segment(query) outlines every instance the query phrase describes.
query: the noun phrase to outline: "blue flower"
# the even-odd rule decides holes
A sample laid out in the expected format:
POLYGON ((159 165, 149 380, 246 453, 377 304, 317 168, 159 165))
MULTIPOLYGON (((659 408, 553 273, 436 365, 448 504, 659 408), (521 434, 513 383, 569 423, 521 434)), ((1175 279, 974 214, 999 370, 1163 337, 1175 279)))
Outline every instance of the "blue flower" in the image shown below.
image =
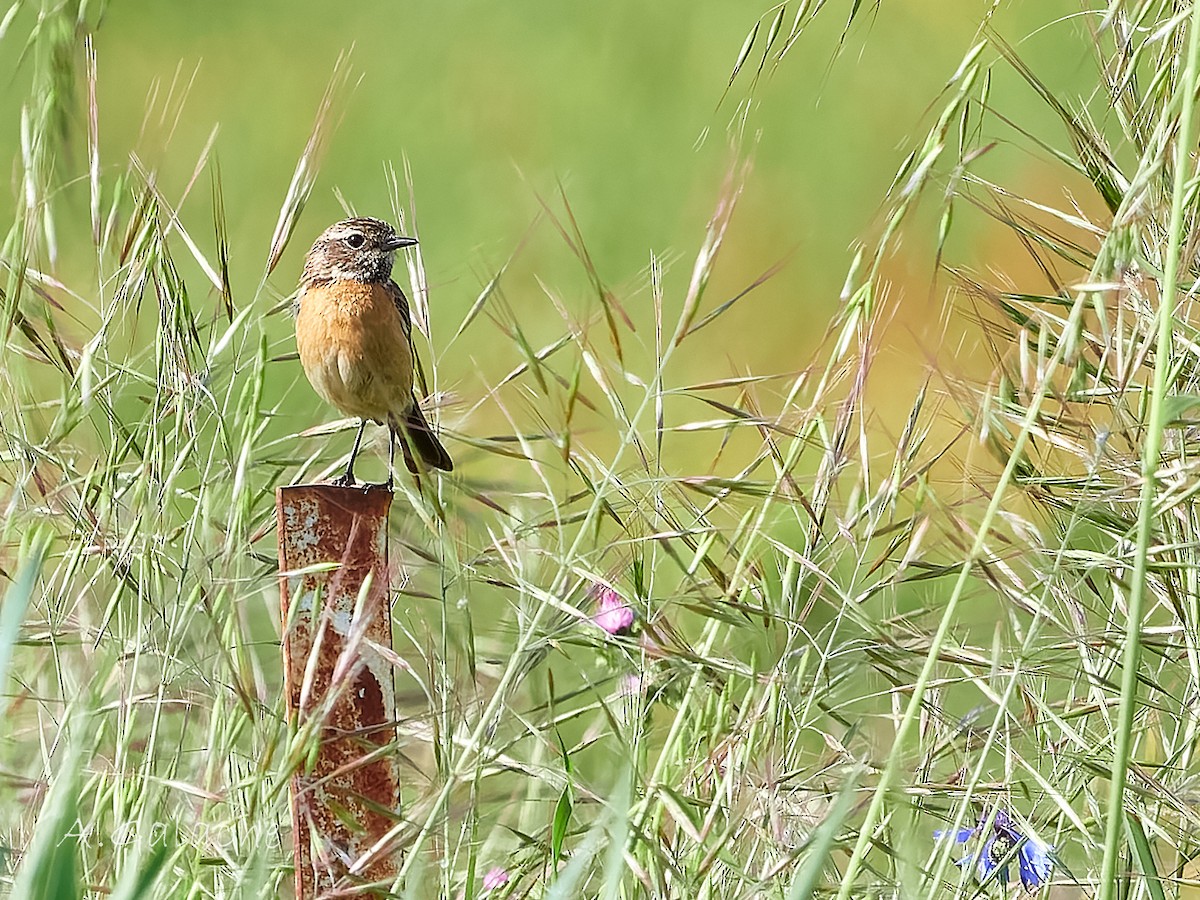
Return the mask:
MULTIPOLYGON (((1048 880, 1054 867, 1053 848, 1032 835, 1023 834, 1004 810, 996 810, 991 828, 981 846, 956 863, 962 868, 973 864, 981 881, 995 877, 1004 885, 1008 885, 1008 865, 1015 856, 1022 885, 1027 890, 1032 890, 1048 880)), ((987 823, 986 816, 970 829, 961 829, 953 834, 954 844, 965 844, 982 832, 987 823)), ((936 830, 934 834, 935 839, 944 839, 950 832, 943 830, 936 830)))

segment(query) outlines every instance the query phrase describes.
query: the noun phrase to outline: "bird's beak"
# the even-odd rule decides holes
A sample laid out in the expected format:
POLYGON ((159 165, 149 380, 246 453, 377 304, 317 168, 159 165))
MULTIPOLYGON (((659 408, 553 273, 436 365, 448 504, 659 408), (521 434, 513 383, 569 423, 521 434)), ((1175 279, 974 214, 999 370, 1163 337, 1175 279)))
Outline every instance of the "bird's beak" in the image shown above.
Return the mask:
POLYGON ((418 240, 412 237, 398 236, 394 236, 386 241, 382 247, 387 251, 393 251, 402 248, 418 244, 418 240))

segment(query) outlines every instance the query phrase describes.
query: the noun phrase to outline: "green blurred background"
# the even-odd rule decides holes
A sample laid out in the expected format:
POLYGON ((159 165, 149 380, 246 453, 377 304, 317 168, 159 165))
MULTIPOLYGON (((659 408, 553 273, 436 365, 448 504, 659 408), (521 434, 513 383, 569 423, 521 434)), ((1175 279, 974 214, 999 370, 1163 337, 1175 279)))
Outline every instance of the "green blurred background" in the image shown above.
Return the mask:
MULTIPOLYGON (((343 214, 337 191, 360 213, 392 217, 386 166, 411 167, 416 215, 430 292, 438 385, 454 393, 442 420, 473 436, 526 428, 549 403, 524 380, 500 397, 490 392, 523 359, 515 342, 484 315, 451 340, 485 284, 513 257, 494 304, 538 346, 564 333, 557 303, 579 322, 595 317, 600 305, 585 268, 542 208, 566 218, 560 186, 599 274, 629 312, 637 333, 623 337, 630 371, 649 382, 654 314, 647 270, 653 254, 665 260, 664 303, 672 319, 683 305, 695 255, 731 164, 740 156, 754 161, 701 310, 712 310, 782 262, 779 272, 677 354, 667 386, 823 365, 821 343, 858 244, 878 235, 893 175, 938 115, 940 93, 995 4, 968 0, 830 0, 784 59, 756 74, 771 13, 763 5, 685 0, 581 2, 235 2, 175 3, 117 0, 106 7, 96 35, 101 176, 107 203, 133 154, 172 206, 201 249, 215 259, 208 170, 187 190, 212 133, 229 233, 232 302, 264 316, 294 289, 304 251, 319 232, 343 214), (266 292, 257 293, 281 205, 337 59, 348 50, 352 89, 338 95, 335 128, 313 195, 266 292), (746 36, 761 21, 759 40, 731 87, 728 80, 746 36), (503 403, 524 403, 509 423, 503 403)), ((898 431, 929 368, 986 375, 973 331, 933 268, 940 197, 927 195, 887 261, 866 421, 884 433, 898 431)), ((33 259, 84 298, 80 305, 56 291, 66 309, 54 319, 66 338, 81 347, 96 330, 97 264, 111 277, 115 261, 97 260, 90 238, 83 79, 68 99, 63 187, 52 203, 60 247, 57 259, 33 259)), ((1095 78, 1087 27, 1075 0, 1034 0, 996 8, 990 23, 1061 96, 1078 97, 1095 78)), ((262 407, 277 413, 254 448, 266 457, 313 455, 329 466, 350 447, 348 434, 331 447, 289 436, 340 415, 317 400, 294 359, 269 364, 262 407)), ((20 118, 34 68, 20 50, 38 12, 19 6, 0 45, 0 151, 10 162, 11 190, 0 192, 0 214, 11 220, 20 187, 20 118)), ((961 203, 945 258, 991 279, 1026 284, 1036 271, 1009 231, 961 203)), ((1014 145, 999 118, 987 117, 983 134, 999 141, 971 170, 1048 205, 1065 204, 1061 169, 1014 145)), ((262 660, 275 659, 274 568, 266 566, 232 589, 217 610, 252 608, 238 628, 262 660)), ((988 94, 995 109, 1057 146, 1065 144, 1060 124, 1016 74, 998 65, 988 94)), ((475 603, 486 670, 510 651, 513 626, 508 600, 475 603)), ((178 240, 171 247, 201 319, 223 327, 216 295, 178 240)), ((725 435, 709 432, 667 445, 671 478, 706 465, 725 435)), ((149 298, 128 342, 135 372, 150 370, 155 311, 149 298)), ((59 392, 76 387, 47 367, 47 386, 21 412, 52 417, 59 392)), ((285 357, 294 349, 291 319, 279 313, 265 319, 270 356, 285 357)), ((419 624, 464 613, 417 599, 396 613, 419 624)), ((452 438, 447 445, 468 475, 483 475, 480 456, 452 438)), ((901 594, 898 606, 936 605, 940 584, 901 594)), ((596 551, 596 566, 627 567, 624 543, 596 551)), ((895 613, 891 596, 881 595, 861 613, 882 622, 895 613)), ((120 402, 134 407, 152 387, 126 377, 120 402)), ((269 517, 270 494, 255 485, 253 522, 269 517)), ((596 351, 612 357, 606 327, 598 321, 591 334, 596 351)), ((538 504, 518 492, 512 493, 515 522, 538 504)), ((669 606, 681 634, 693 632, 691 614, 669 606)), ((668 416, 690 416, 695 397, 682 397, 668 416)), ((571 473, 564 473, 558 500, 580 490, 571 473)), ((743 658, 771 659, 771 648, 747 646, 743 658)), ((744 427, 740 446, 757 451, 759 438, 744 427)), ((490 600, 490 586, 472 584, 472 600, 490 600)), ((988 599, 980 620, 994 628, 994 604, 988 599)), ((259 565, 272 552, 259 528, 259 565)), ((359 475, 382 477, 377 458, 359 475)), ((608 411, 585 374, 585 389, 608 411)), ((190 495, 174 501, 191 516, 190 495)), ((654 598, 674 595, 660 580, 654 598)), ((814 628, 832 607, 811 614, 814 628)), ((936 426, 956 430, 952 414, 936 426)))
MULTIPOLYGON (((926 0, 863 7, 843 35, 853 3, 830 4, 784 58, 755 77, 771 14, 759 4, 679 1, 601 3, 526 2, 352 3, 211 0, 198 3, 116 2, 105 8, 97 36, 101 157, 107 173, 124 169, 132 152, 155 173, 167 202, 177 203, 214 128, 230 236, 233 297, 237 306, 252 302, 283 197, 339 53, 349 50, 353 90, 341 96, 338 125, 294 239, 270 282, 276 297, 290 293, 310 239, 342 214, 335 188, 362 214, 391 215, 384 166, 411 163, 415 206, 434 312, 433 345, 440 353, 486 282, 519 247, 503 296, 535 344, 562 333, 548 290, 581 315, 598 308, 584 269, 545 218, 522 243, 544 200, 561 215, 560 182, 600 275, 627 307, 644 346, 653 342, 647 268, 652 252, 667 260, 667 307, 678 311, 703 232, 733 158, 731 135, 745 112, 741 150, 754 165, 704 305, 707 309, 732 296, 782 259, 784 268, 720 322, 721 333, 681 357, 677 378, 698 381, 742 371, 790 371, 808 365, 836 303, 857 241, 871 236, 898 163, 927 130, 939 92, 971 43, 991 3, 926 0), (759 17, 765 16, 757 45, 722 101, 739 48, 759 17)), ((936 198, 888 264, 888 322, 871 395, 885 427, 904 419, 911 387, 932 363, 955 370, 962 328, 942 322, 946 286, 932 280, 936 198)), ((1085 21, 1060 20, 1079 8, 1066 0, 1042 0, 999 8, 991 24, 1067 97, 1091 75, 1085 21)), ((468 406, 520 359, 492 328, 475 326, 438 364, 439 380, 468 406)), ((19 50, 35 12, 23 7, 0 45, 0 149, 17 159, 20 99, 28 96, 19 50)), ((958 217, 949 250, 956 263, 1019 275, 1030 267, 982 216, 958 217)), ((1062 184, 1039 185, 1040 160, 1000 145, 975 169, 1050 202, 1062 202, 1062 184)), ((1061 134, 1032 92, 1001 67, 992 88, 993 103, 1009 115, 1057 139, 1061 134)), ((291 363, 274 367, 270 389, 291 431, 313 424, 313 398, 291 363)), ((203 251, 213 254, 207 175, 180 210, 203 251)), ((77 182, 65 191, 57 215, 64 240, 86 232, 87 185, 77 182)), ((70 117, 75 172, 84 152, 83 85, 70 117)), ((290 351, 290 321, 278 315, 270 327, 274 354, 290 351)), ((196 276, 188 281, 198 295, 208 286, 196 276)), ((11 215, 13 199, 6 191, 0 209, 11 215)), ((86 285, 86 272, 61 275, 86 285)))

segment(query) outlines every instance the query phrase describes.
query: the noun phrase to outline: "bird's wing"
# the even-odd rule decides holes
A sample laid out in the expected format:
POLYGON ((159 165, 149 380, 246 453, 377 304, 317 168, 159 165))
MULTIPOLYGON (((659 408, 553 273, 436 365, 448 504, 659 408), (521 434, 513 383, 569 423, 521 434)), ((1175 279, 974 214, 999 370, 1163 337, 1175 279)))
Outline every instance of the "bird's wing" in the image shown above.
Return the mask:
POLYGON ((412 328, 411 313, 406 296, 398 285, 393 280, 389 280, 387 286, 388 291, 392 298, 400 317, 403 330, 410 341, 410 349, 413 361, 415 384, 419 385, 421 394, 426 395, 428 391, 423 369, 420 359, 411 343, 411 332, 412 328))
POLYGON ((411 313, 407 299, 400 287, 396 284, 394 280, 389 280, 387 288, 400 315, 404 332, 407 337, 411 338, 411 313))

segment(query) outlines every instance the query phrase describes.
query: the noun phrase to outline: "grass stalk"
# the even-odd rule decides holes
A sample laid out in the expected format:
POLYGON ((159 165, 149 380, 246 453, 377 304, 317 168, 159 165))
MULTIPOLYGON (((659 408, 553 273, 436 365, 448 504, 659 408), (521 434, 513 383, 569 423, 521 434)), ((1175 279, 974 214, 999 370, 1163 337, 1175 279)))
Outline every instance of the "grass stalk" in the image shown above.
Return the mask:
MULTIPOLYGON (((912 693, 896 731, 889 757, 876 787, 839 887, 838 900, 849 900, 866 855, 874 838, 875 830, 882 818, 883 807, 900 771, 912 763, 907 757, 911 736, 918 722, 928 686, 975 565, 982 555, 993 524, 1000 512, 1007 492, 1021 463, 1031 430, 1039 415, 1049 390, 1047 383, 1043 381, 1031 399, 1011 453, 977 529, 969 551, 962 563, 921 669, 911 689, 912 693)), ((1069 328, 1077 323, 1086 306, 1084 294, 1079 294, 1072 305, 1069 328)), ((1067 341, 1058 341, 1048 367, 1054 369, 1065 356, 1067 341)))
POLYGON ((1125 832, 1124 795, 1132 750, 1134 722, 1138 706, 1138 681, 1150 546, 1155 518, 1154 508, 1159 483, 1158 472, 1166 420, 1168 380, 1171 373, 1172 343, 1181 251, 1185 239, 1184 218, 1189 166, 1193 147, 1192 124, 1200 56, 1200 4, 1193 4, 1188 29, 1187 54, 1180 88, 1175 95, 1180 103, 1178 132, 1175 141, 1172 192, 1167 249, 1159 311, 1148 426, 1141 454, 1141 484, 1133 578, 1129 596, 1127 620, 1122 657, 1121 693, 1113 745, 1113 761, 1098 900, 1112 900, 1116 896, 1118 864, 1125 832))
MULTIPOLYGON (((491 728, 518 677, 525 670, 521 664, 533 642, 541 637, 540 630, 543 619, 551 609, 550 603, 538 602, 494 690, 458 760, 450 766, 445 782, 427 812, 425 820, 412 843, 406 849, 406 855, 395 880, 395 887, 403 885, 449 799, 454 788, 483 748, 485 734, 491 728)), ((593 532, 593 524, 604 508, 604 497, 613 484, 622 458, 635 441, 639 426, 648 411, 652 409, 667 364, 678 341, 673 341, 666 349, 658 363, 654 378, 629 421, 611 464, 606 469, 604 475, 565 555, 554 584, 549 593, 553 596, 564 591, 572 572, 572 564, 583 551, 585 541, 593 532)), ((380 849, 387 845, 390 835, 380 842, 380 849)), ((401 822, 394 831, 398 833, 406 824, 401 822)), ((682 324, 677 334, 682 334, 682 324)))

